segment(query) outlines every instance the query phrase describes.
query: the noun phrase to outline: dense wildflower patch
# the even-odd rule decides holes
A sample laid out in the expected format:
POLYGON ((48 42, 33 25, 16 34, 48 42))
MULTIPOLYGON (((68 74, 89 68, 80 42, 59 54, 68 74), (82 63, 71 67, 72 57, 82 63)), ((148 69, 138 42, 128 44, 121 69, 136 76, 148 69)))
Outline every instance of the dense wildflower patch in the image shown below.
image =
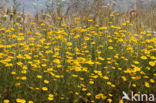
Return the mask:
POLYGON ((25 30, 17 23, 12 28, 0 27, 0 101, 7 103, 56 103, 81 103, 85 102, 92 103, 116 103, 118 102, 123 103, 122 96, 122 91, 137 91, 145 93, 155 93, 156 86, 155 82, 156 78, 156 37, 149 31, 130 32, 132 31, 128 29, 134 26, 129 21, 125 22, 121 26, 113 25, 111 22, 108 26, 94 24, 93 20, 88 19, 88 24, 84 26, 79 26, 77 22, 72 28, 66 24, 62 24, 56 28, 55 26, 42 23, 41 25, 35 24, 35 22, 30 24, 33 27, 29 30, 25 30))

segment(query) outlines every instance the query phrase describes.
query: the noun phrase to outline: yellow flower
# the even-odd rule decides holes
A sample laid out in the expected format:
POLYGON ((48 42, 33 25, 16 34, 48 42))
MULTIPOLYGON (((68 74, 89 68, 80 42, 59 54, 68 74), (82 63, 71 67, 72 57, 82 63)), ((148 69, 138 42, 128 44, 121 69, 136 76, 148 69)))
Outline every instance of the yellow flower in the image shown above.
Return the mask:
POLYGON ((21 102, 21 99, 17 98, 16 101, 17 103, 21 102))
POLYGON ((28 103, 35 103, 32 101, 28 101, 28 103))
POLYGON ((141 68, 139 67, 134 67, 133 71, 136 72, 141 70, 141 68))
POLYGON ((13 72, 10 73, 13 75, 15 75, 17 73, 13 71, 13 72))
POLYGON ((89 81, 89 84, 94 84, 94 81, 90 80, 92 81, 89 81))
POLYGON ((101 27, 98 29, 103 30, 107 29, 107 27, 101 27))
POLYGON ((53 62, 59 64, 61 63, 59 59, 54 59, 53 62))
POLYGON ((112 83, 108 81, 107 84, 107 85, 111 85, 112 83))
POLYGON ((18 103, 26 103, 26 100, 17 98, 16 101, 18 103))
POLYGON ((151 68, 150 67, 146 67, 145 69, 150 70, 151 68))
POLYGON ((88 63, 89 65, 93 65, 95 63, 90 60, 85 63, 88 63))
POLYGON ((89 37, 84 37, 84 40, 87 41, 89 40, 89 37))
POLYGON ((52 97, 48 97, 48 100, 51 101, 54 99, 52 97))
POLYGON ((47 91, 49 89, 46 87, 42 87, 43 92, 44 91, 47 91))
POLYGON ((17 86, 20 86, 20 83, 18 82, 14 84, 17 86))
POLYGON ((100 96, 98 95, 95 96, 96 99, 100 99, 100 96))
POLYGON ((108 95, 111 97, 114 95, 110 94, 108 95))
POLYGON ((133 87, 136 87, 136 84, 132 84, 133 87))
POLYGON ((28 78, 24 76, 20 78, 23 80, 26 80, 28 78))
POLYGON ((28 36, 29 35, 33 33, 31 31, 27 31, 28 36))
POLYGON ((132 61, 136 64, 139 64, 139 61, 132 61))
POLYGON ((105 58, 99 57, 98 58, 98 59, 103 61, 104 59, 105 58))
POLYGON ((78 75, 73 74, 72 77, 78 77, 78 75))
POLYGON ((90 93, 85 94, 88 96, 89 96, 92 94, 90 93))
POLYGON ((145 87, 149 88, 150 86, 151 85, 147 82, 145 82, 145 87))
POLYGON ((22 62, 18 62, 16 63, 18 66, 22 66, 24 64, 22 62))
POLYGON ((53 100, 54 95, 53 94, 49 94, 48 100, 51 101, 53 100))
POLYGON ((50 82, 48 80, 44 80, 44 83, 48 84, 50 82))
POLYGON ((98 99, 106 99, 107 98, 104 94, 100 93, 96 95, 95 98, 98 99))
POLYGON ((55 75, 56 78, 60 78, 60 75, 55 75))
POLYGON ((120 100, 119 103, 124 103, 123 100, 120 100))
POLYGON ((3 100, 3 103, 7 103, 11 102, 7 99, 3 100))
POLYGON ((44 22, 43 24, 42 22, 41 26, 45 26, 44 22))
POLYGON ((81 77, 80 76, 80 80, 84 81, 83 80, 85 79, 81 77))
POLYGON ((57 17, 58 20, 61 20, 61 17, 57 17))
POLYGON ((124 80, 122 81, 127 81, 126 77, 124 76, 120 77, 124 80))
POLYGON ((111 46, 109 46, 108 49, 112 50, 114 48, 111 46))
POLYGON ((36 88, 34 89, 39 90, 39 88, 36 88))
POLYGON ((155 66, 155 62, 153 61, 151 61, 150 60, 149 65, 154 67, 155 66))
POLYGON ((17 34, 20 36, 21 36, 25 35, 22 33, 17 34))
POLYGON ((112 88, 116 87, 113 83, 111 86, 112 87, 114 87, 112 88))
POLYGON ((16 57, 20 59, 24 57, 20 54, 19 53, 16 57))
POLYGON ((82 91, 86 91, 87 89, 86 88, 82 88, 82 91))
POLYGON ((154 79, 150 79, 151 84, 152 83, 155 83, 155 80, 154 79))
POLYGON ((141 56, 142 57, 140 58, 144 60, 148 58, 145 56, 141 56))
POLYGON ((97 44, 95 42, 91 42, 92 45, 97 44))
POLYGON ((25 39, 24 36, 20 36, 16 39, 19 41, 21 41, 25 39))
POLYGON ((109 78, 110 77, 104 76, 103 75, 103 79, 108 80, 109 78))
POLYGON ((75 95, 79 95, 79 93, 77 92, 75 92, 75 95))
POLYGON ((26 74, 28 72, 26 70, 22 70, 21 73, 26 74))
POLYGON ((80 37, 80 34, 79 36, 78 34, 74 36, 74 39, 76 39, 80 37))
POLYGON ((53 94, 49 94, 49 97, 53 97, 54 95, 53 94))
POLYGON ((110 98, 106 100, 110 103, 112 102, 112 99, 111 100, 110 98))
POLYGON ((43 77, 41 75, 37 75, 37 78, 41 79, 43 77))
POLYGON ((47 65, 46 64, 42 64, 42 67, 46 67, 47 65))
POLYGON ((67 42, 67 46, 72 46, 72 43, 71 42, 67 42))
POLYGON ((113 42, 112 39, 109 39, 108 42, 113 42))

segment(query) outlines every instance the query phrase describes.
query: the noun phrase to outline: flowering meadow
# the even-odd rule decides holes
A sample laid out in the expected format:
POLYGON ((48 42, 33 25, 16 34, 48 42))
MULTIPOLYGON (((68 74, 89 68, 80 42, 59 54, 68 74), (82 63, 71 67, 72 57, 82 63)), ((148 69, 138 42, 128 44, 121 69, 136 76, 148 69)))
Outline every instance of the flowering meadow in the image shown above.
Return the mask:
MULTIPOLYGON (((154 33, 150 31, 141 29, 139 30, 135 30, 135 25, 128 20, 119 24, 122 25, 116 25, 116 23, 108 20, 108 25, 100 25, 95 23, 93 19, 87 18, 81 24, 81 17, 74 17, 72 26, 67 23, 60 23, 61 19, 59 16, 56 20, 58 25, 52 25, 41 22, 43 23, 30 22, 28 25, 30 29, 23 27, 21 23, 15 22, 12 26, 0 24, 0 103, 130 103, 130 102, 122 99, 123 94, 121 93, 124 91, 129 94, 132 91, 149 94, 149 93, 156 94, 156 37, 154 33)), ((108 18, 113 18, 119 15, 115 14, 108 18)))

